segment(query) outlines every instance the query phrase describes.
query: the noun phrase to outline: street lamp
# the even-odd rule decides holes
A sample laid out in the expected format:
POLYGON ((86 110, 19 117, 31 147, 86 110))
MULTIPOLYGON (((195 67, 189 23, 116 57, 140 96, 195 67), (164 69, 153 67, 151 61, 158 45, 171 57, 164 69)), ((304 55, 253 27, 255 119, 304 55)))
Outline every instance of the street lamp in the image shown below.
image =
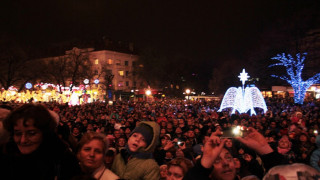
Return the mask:
POLYGON ((148 98, 152 93, 150 89, 148 89, 145 91, 146 97, 146 101, 148 101, 148 98))
POLYGON ((145 90, 147 91, 145 92, 147 96, 151 95, 151 90, 147 89, 149 90, 145 90))
POLYGON ((189 95, 191 91, 190 89, 186 89, 185 92, 187 96, 187 100, 189 100, 189 95))

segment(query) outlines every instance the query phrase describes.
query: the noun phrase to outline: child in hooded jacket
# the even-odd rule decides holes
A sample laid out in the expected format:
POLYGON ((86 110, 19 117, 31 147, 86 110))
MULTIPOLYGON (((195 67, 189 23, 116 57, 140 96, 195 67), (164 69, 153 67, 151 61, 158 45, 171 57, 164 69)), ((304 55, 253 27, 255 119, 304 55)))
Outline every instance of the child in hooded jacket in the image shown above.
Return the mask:
POLYGON ((158 143, 159 139, 160 129, 159 125, 155 122, 149 121, 141 121, 137 126, 132 132, 128 139, 125 149, 122 149, 119 154, 115 157, 111 170, 121 178, 124 179, 136 180, 141 179, 147 180, 154 179, 160 179, 160 169, 153 157, 153 153, 158 143))

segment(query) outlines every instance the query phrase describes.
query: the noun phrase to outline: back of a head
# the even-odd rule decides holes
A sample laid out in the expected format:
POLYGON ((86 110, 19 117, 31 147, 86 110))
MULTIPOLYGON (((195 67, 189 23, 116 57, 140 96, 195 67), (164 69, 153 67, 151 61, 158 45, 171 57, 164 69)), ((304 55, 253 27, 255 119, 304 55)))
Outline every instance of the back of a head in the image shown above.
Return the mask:
POLYGON ((285 179, 316 179, 320 178, 320 172, 315 169, 312 167, 305 164, 299 163, 293 163, 295 164, 286 165, 282 165, 276 166, 270 169, 267 174, 263 177, 263 180, 285 179))

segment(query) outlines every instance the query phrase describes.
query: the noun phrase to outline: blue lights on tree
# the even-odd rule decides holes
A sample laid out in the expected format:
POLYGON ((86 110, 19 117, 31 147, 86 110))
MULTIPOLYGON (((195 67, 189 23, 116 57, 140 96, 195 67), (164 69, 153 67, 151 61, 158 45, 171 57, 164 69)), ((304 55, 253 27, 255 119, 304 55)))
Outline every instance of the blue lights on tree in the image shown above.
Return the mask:
POLYGON ((283 53, 278 55, 270 59, 276 60, 281 62, 280 63, 276 63, 269 66, 269 67, 278 66, 285 66, 287 74, 287 76, 282 76, 272 75, 272 77, 276 77, 286 81, 293 87, 294 93, 294 99, 295 103, 299 104, 303 104, 305 94, 308 88, 312 85, 316 83, 320 80, 320 73, 317 74, 305 81, 303 81, 301 75, 302 75, 302 71, 304 67, 304 61, 307 54, 307 53, 301 53, 296 54, 296 58, 292 57, 292 55, 283 53))

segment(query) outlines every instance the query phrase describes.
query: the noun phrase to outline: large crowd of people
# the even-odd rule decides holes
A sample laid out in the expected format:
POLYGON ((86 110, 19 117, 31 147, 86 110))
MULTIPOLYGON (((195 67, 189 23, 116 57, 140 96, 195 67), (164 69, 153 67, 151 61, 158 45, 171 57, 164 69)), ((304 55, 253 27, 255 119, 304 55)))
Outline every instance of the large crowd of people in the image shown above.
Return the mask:
POLYGON ((295 105, 292 98, 266 98, 267 112, 257 109, 257 114, 252 115, 235 113, 231 115, 229 110, 218 112, 220 101, 167 100, 150 102, 142 101, 115 101, 112 105, 100 102, 71 106, 67 104, 49 103, 31 103, 27 104, 1 103, 0 112, 0 179, 131 179, 144 179, 148 180, 171 179, 279 179, 289 177, 316 179, 320 177, 320 138, 318 134, 320 123, 320 102, 316 100, 308 100, 302 105, 295 105))

